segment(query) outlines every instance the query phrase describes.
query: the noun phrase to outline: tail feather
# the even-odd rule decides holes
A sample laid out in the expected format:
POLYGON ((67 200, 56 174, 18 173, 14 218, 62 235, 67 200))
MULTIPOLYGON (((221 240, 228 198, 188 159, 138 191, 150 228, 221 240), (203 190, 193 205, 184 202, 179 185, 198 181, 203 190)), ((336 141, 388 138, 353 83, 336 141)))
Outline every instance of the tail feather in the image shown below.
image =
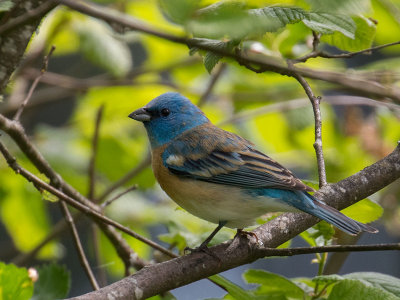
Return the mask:
POLYGON ((379 231, 372 226, 361 223, 350 218, 346 216, 334 208, 316 199, 308 193, 303 192, 312 199, 315 205, 313 209, 311 209, 307 212, 319 218, 324 220, 340 229, 341 230, 351 235, 356 235, 363 231, 366 232, 375 233, 379 231))

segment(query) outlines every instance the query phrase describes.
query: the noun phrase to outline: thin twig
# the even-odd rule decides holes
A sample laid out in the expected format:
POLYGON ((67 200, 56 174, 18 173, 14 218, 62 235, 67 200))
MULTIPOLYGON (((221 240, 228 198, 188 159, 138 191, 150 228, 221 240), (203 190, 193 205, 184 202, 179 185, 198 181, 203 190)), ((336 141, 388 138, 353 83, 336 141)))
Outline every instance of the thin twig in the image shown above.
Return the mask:
POLYGON ((40 190, 43 189, 49 192, 62 200, 66 201, 70 205, 87 215, 98 220, 101 220, 102 222, 112 226, 124 232, 148 245, 157 250, 171 257, 177 257, 177 255, 169 250, 146 238, 140 235, 128 228, 104 216, 97 211, 89 207, 84 205, 43 181, 19 165, 16 160, 9 152, 5 147, 1 141, 0 144, 0 151, 5 158, 8 164, 16 173, 21 175, 34 184, 34 186, 40 190))
POLYGON ((47 56, 44 57, 43 65, 40 73, 36 78, 32 84, 25 98, 21 104, 14 117, 14 120, 19 121, 21 115, 25 107, 29 101, 32 96, 33 92, 38 84, 40 80, 46 71, 48 67, 48 64, 50 57, 55 49, 55 46, 52 46, 47 56))
POLYGON ((331 59, 336 58, 351 58, 360 54, 370 54, 375 51, 400 44, 400 41, 396 41, 398 42, 394 42, 381 45, 369 48, 354 52, 343 53, 339 54, 330 54, 324 51, 320 50, 318 50, 314 47, 313 46, 313 50, 309 53, 299 58, 295 59, 292 60, 293 63, 303 63, 307 61, 308 59, 313 58, 317 58, 319 57, 331 59))
POLYGON ((72 234, 74 243, 77 250, 79 259, 81 264, 85 271, 94 290, 99 290, 99 286, 95 277, 91 269, 80 240, 79 235, 77 230, 73 219, 65 202, 63 201, 59 201, 62 211, 67 222, 69 226, 71 233, 72 234))
POLYGON ((356 252, 377 251, 381 251, 400 250, 400 243, 389 243, 387 244, 383 244, 361 245, 333 245, 329 246, 309 247, 285 248, 278 249, 272 248, 267 248, 258 250, 267 257, 276 256, 293 256, 298 255, 319 253, 342 252, 356 252))
POLYGON ((210 96, 218 80, 221 76, 226 68, 226 63, 221 63, 219 67, 217 69, 211 76, 210 80, 204 92, 201 96, 198 102, 198 106, 200 107, 205 104, 208 99, 210 96))
POLYGON ((88 171, 89 179, 88 198, 93 201, 95 198, 95 166, 96 158, 98 150, 98 142, 99 138, 100 126, 103 114, 104 109, 104 105, 101 105, 97 112, 95 122, 95 127, 92 140, 92 153, 90 159, 88 171))
POLYGON ((139 163, 130 171, 112 185, 104 191, 102 195, 97 200, 99 203, 103 201, 113 192, 117 189, 125 184, 133 178, 137 176, 139 174, 150 165, 151 160, 151 156, 150 152, 148 152, 143 160, 139 163))
POLYGON ((106 201, 100 205, 102 209, 106 207, 116 200, 128 193, 132 191, 137 189, 139 187, 136 185, 134 185, 130 187, 118 194, 114 197, 106 201))
POLYGON ((320 108, 320 102, 321 98, 315 96, 309 84, 301 75, 294 73, 294 76, 297 80, 302 86, 311 102, 313 108, 315 125, 315 141, 313 145, 316 153, 318 167, 319 181, 319 186, 320 188, 327 184, 326 176, 326 172, 323 152, 322 145, 322 124, 320 108))

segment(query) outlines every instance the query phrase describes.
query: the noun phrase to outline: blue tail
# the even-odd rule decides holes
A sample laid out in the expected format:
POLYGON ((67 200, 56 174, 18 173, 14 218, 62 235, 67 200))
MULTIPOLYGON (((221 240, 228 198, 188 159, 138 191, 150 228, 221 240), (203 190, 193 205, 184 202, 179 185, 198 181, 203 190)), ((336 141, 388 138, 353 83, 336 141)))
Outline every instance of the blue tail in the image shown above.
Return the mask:
POLYGON ((276 189, 263 189, 262 194, 269 197, 275 198, 298 209, 321 219, 335 226, 341 230, 351 235, 356 235, 361 232, 365 231, 366 232, 375 233, 379 231, 373 227, 354 220, 346 216, 334 208, 329 206, 311 195, 304 191, 295 191, 276 189))
POLYGON ((298 205, 293 205, 295 203, 290 203, 294 206, 299 209, 317 217, 335 226, 341 230, 351 235, 356 235, 363 231, 367 232, 374 233, 378 232, 378 230, 371 226, 361 223, 350 218, 346 216, 334 208, 330 206, 315 198, 311 195, 306 192, 299 192, 308 198, 308 201, 312 200, 312 207, 306 207, 298 205))

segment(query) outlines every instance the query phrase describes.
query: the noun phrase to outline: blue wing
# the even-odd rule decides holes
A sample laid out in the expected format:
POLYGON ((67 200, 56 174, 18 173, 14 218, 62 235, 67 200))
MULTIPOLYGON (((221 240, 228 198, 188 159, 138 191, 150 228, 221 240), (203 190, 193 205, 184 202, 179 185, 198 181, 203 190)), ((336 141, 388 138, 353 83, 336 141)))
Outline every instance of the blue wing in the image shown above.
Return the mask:
POLYGON ((216 127, 211 124, 206 124, 190 130, 171 142, 166 148, 162 155, 164 165, 174 174, 180 176, 220 184, 230 185, 245 188, 276 188, 294 190, 314 191, 313 189, 304 184, 287 169, 266 155, 256 150, 250 142, 232 133, 223 130, 216 127))

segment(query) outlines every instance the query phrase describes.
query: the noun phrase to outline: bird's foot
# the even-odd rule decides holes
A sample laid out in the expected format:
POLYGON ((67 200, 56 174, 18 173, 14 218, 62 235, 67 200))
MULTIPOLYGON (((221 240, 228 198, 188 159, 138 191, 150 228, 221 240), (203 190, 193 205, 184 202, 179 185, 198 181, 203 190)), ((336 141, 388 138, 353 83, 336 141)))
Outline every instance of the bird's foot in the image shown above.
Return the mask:
POLYGON ((257 244, 261 243, 260 242, 258 237, 255 233, 250 231, 246 231, 242 229, 237 229, 237 234, 236 232, 235 238, 237 237, 241 237, 241 236, 245 237, 249 237, 250 236, 256 239, 257 244))

